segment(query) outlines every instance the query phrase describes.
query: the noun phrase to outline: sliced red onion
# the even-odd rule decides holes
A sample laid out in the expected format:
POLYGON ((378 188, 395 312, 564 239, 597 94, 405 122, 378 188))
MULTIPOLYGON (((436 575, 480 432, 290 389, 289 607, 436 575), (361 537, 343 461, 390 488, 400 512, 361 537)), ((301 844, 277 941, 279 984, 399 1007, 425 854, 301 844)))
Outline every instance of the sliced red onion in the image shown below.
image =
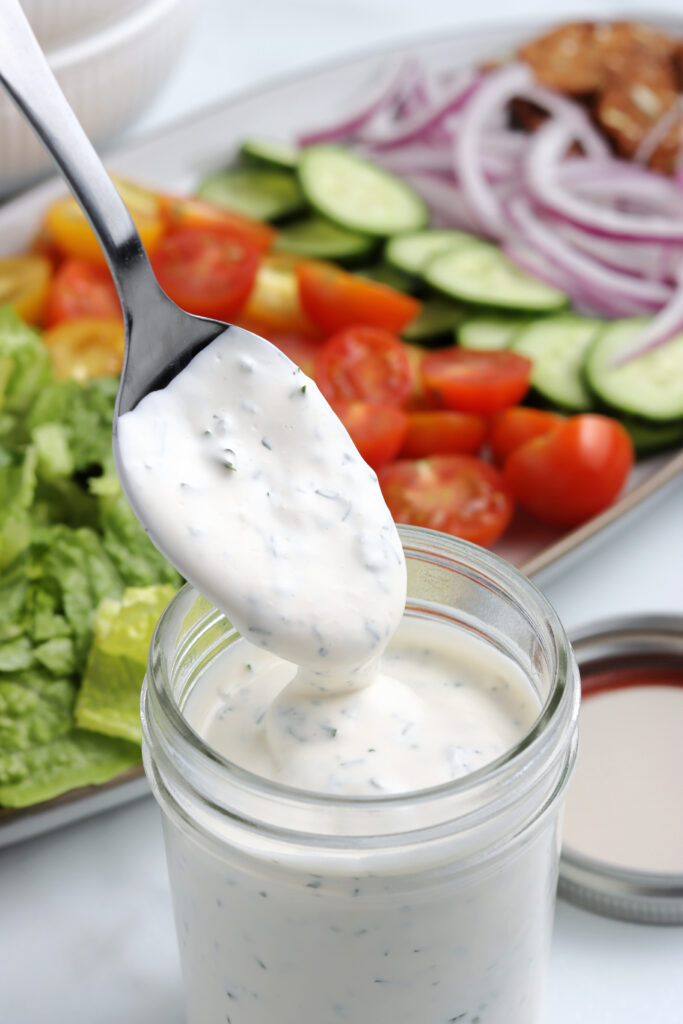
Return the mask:
POLYGON ((590 200, 615 207, 621 204, 628 204, 645 215, 661 215, 670 216, 673 212, 683 217, 683 190, 676 184, 661 176, 638 166, 625 165, 621 161, 610 159, 603 161, 584 161, 588 166, 582 168, 582 159, 571 158, 558 167, 557 180, 572 192, 590 200))
POLYGON ((524 197, 519 196, 508 201, 505 207, 506 216, 525 242, 537 252, 548 259, 574 282, 574 287, 570 287, 570 294, 577 285, 581 292, 598 296, 603 295, 612 303, 625 302, 630 308, 634 303, 642 305, 643 312, 651 312, 659 308, 671 298, 671 289, 660 282, 634 277, 609 268, 586 254, 578 252, 565 239, 534 213, 529 203, 524 197))
POLYGON ((617 239, 637 239, 664 242, 683 242, 683 217, 648 216, 632 214, 596 206, 567 191, 558 180, 558 166, 573 138, 571 127, 560 121, 548 121, 532 135, 524 165, 524 172, 528 188, 536 200, 543 206, 571 223, 577 224, 596 234, 617 239))
POLYGON ((360 148, 368 157, 388 170, 400 175, 408 175, 416 173, 435 173, 453 176, 452 151, 452 144, 428 145, 420 143, 402 149, 377 151, 364 147, 360 148))
MULTIPOLYGON (((481 76, 471 72, 465 72, 450 88, 448 94, 439 99, 430 106, 426 104, 409 118, 379 125, 365 123, 358 136, 360 142, 373 147, 378 150, 392 150, 416 142, 422 142, 436 131, 444 127, 444 121, 462 108, 481 81, 481 76)), ((443 134, 446 139, 451 135, 447 129, 443 134)))
POLYGON ((515 62, 505 65, 500 69, 487 75, 471 97, 461 117, 460 128, 454 147, 454 168, 466 201, 480 230, 489 237, 496 239, 500 237, 502 214, 498 197, 488 181, 481 160, 481 141, 494 115, 504 109, 509 100, 533 86, 532 72, 527 65, 515 62))
POLYGON ((573 138, 580 143, 587 157, 605 158, 609 156, 610 151, 606 142, 593 125, 583 108, 564 96, 538 85, 534 85, 524 93, 524 98, 529 100, 566 124, 571 125, 573 138))
POLYGON ((505 241, 500 248, 510 260, 521 269, 549 285, 561 291, 567 292, 565 275, 541 257, 538 253, 523 242, 517 239, 505 241))
POLYGON ((411 61, 403 61, 397 70, 395 63, 381 70, 381 85, 375 88, 375 94, 372 99, 366 100, 360 108, 349 115, 340 122, 304 133, 298 139, 299 145, 306 146, 321 143, 353 140, 361 129, 374 117, 389 108, 393 110, 413 83, 416 65, 411 61))
MULTIPOLYGON (((634 162, 646 165, 659 146, 666 138, 669 133, 683 118, 683 97, 678 96, 670 108, 661 116, 642 140, 633 157, 634 162)), ((678 166, 681 163, 679 152, 678 166)))
POLYGON ((658 349, 664 345, 683 330, 683 261, 677 269, 676 280, 676 289, 670 301, 650 322, 638 335, 629 351, 614 363, 617 365, 623 365, 658 349))
POLYGON ((461 191, 455 181, 447 183, 438 178, 424 174, 415 174, 407 177, 408 182, 415 188, 425 201, 434 215, 435 226, 456 228, 476 234, 478 230, 468 205, 461 191))
POLYGON ((572 224, 560 221, 554 221, 554 230, 578 250, 587 254, 598 260, 606 266, 626 274, 669 283, 673 279, 674 271, 679 259, 683 258, 683 248, 672 245, 663 246, 654 243, 619 241, 591 234, 572 224))

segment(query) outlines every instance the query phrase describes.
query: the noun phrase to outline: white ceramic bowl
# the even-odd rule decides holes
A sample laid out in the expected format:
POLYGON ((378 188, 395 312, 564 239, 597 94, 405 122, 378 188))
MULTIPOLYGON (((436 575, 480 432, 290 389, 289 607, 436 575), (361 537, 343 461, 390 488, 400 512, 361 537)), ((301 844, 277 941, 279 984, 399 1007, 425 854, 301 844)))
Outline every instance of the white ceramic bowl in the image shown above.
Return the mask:
MULTIPOLYGON (((138 0, 124 16, 57 48, 47 51, 48 60, 66 96, 90 138, 97 143, 113 135, 140 114, 172 71, 188 32, 193 0, 138 0)), ((6 194, 30 183, 53 168, 51 160, 8 96, 0 93, 0 195, 6 194)), ((105 0, 94 0, 95 5, 106 6, 105 0)), ((76 0, 80 4, 87 4, 87 0, 76 0)))
POLYGON ((133 9, 140 6, 140 0, 19 0, 42 47, 48 49, 63 45, 89 33, 100 29, 127 15, 133 9))

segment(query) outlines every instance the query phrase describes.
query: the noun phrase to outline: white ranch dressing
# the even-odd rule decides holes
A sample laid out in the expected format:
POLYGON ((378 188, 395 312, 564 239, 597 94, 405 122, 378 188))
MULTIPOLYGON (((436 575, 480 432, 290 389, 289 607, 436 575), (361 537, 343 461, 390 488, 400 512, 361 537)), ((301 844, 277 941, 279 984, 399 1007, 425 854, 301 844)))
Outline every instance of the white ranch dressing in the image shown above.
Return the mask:
POLYGON ((118 426, 119 459, 127 492, 143 515, 153 541, 188 580, 222 610, 249 641, 303 667, 319 689, 358 685, 367 680, 367 667, 381 652, 401 619, 405 602, 405 563, 398 533, 380 493, 375 473, 360 458, 344 427, 330 409, 314 382, 273 346, 244 341, 242 332, 228 330, 200 353, 165 389, 150 394, 131 412, 121 417, 118 426))
POLYGON ((199 590, 228 615, 247 643, 203 674, 189 716, 196 729, 226 757, 265 776, 311 790, 355 795, 404 792, 452 780, 500 756, 524 735, 538 713, 538 699, 524 674, 498 652, 465 639, 459 630, 406 626, 379 669, 381 656, 399 626, 405 607, 406 571, 401 543, 373 472, 359 456, 348 435, 311 380, 275 348, 228 330, 199 354, 164 390, 152 393, 118 421, 119 458, 126 490, 149 526, 152 540, 199 590))

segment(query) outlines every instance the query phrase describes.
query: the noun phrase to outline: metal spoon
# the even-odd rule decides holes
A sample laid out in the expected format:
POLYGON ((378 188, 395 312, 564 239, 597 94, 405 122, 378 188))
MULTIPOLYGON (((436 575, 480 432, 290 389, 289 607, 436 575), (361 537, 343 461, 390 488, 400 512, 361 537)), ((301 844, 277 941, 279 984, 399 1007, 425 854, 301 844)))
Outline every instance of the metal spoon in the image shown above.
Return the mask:
POLYGON ((172 302, 159 286, 130 214, 60 88, 17 0, 2 0, 0 8, 0 81, 50 153, 86 215, 102 247, 115 282, 123 312, 125 335, 125 352, 114 417, 114 453, 117 454, 117 420, 151 391, 163 387, 181 371, 197 353, 224 331, 234 332, 235 340, 247 340, 255 348, 270 345, 264 339, 233 325, 189 314, 172 302))

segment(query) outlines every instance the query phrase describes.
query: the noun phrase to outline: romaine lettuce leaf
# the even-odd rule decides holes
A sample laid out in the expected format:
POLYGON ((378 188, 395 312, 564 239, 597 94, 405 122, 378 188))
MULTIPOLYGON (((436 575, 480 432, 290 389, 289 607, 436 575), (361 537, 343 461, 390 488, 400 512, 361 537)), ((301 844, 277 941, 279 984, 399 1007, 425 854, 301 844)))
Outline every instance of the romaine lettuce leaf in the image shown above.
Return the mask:
POLYGON ((49 353, 43 344, 38 333, 23 322, 10 307, 0 307, 0 411, 14 413, 22 413, 30 407, 43 388, 51 381, 51 375, 49 353))
POLYGON ((46 800, 78 787, 103 783, 141 761, 140 745, 76 729, 63 735, 33 748, 16 752, 4 752, 0 746, 0 804, 16 808, 27 806, 46 800))
POLYGON ((128 507, 115 477, 111 447, 111 424, 118 381, 108 378, 84 384, 52 379, 48 353, 36 332, 22 324, 12 311, 0 310, 0 804, 18 807, 44 800, 77 786, 102 782, 139 761, 138 699, 149 640, 157 617, 181 579, 156 551, 128 507), (89 657, 97 609, 101 603, 97 643, 89 657), (95 732, 78 727, 75 717, 76 698, 82 690, 78 716, 95 732), (150 584, 167 586, 127 592, 125 586, 145 587, 150 584), (87 663, 87 685, 80 686, 87 663))
POLYGON ((32 432, 48 424, 59 424, 76 473, 102 472, 102 467, 113 468, 112 445, 112 426, 113 412, 118 383, 115 378, 102 378, 83 383, 72 381, 54 381, 43 388, 32 407, 27 419, 28 430, 32 432))
POLYGON ((169 584, 142 588, 128 588, 120 601, 106 600, 99 606, 94 626, 94 639, 76 704, 76 722, 81 727, 141 743, 139 706, 141 686, 145 672, 149 645, 157 620, 177 589, 169 584))
POLYGON ((182 579, 151 543, 146 533, 134 515, 123 494, 117 479, 110 475, 91 480, 91 489, 98 495, 100 503, 100 520, 105 549, 127 586, 142 587, 159 583, 168 583, 177 588, 182 579))

